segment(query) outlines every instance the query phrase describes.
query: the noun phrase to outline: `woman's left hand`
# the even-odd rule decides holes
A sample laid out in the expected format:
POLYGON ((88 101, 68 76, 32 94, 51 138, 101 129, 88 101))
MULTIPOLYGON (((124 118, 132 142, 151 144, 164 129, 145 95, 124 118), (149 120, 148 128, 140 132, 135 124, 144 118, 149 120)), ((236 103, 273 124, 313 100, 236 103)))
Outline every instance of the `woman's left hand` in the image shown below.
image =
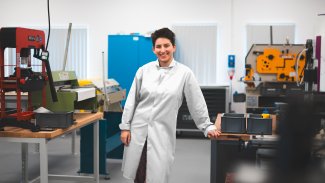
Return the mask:
POLYGON ((208 131, 208 135, 207 133, 208 138, 213 139, 214 139, 220 136, 221 132, 219 130, 216 129, 208 131))

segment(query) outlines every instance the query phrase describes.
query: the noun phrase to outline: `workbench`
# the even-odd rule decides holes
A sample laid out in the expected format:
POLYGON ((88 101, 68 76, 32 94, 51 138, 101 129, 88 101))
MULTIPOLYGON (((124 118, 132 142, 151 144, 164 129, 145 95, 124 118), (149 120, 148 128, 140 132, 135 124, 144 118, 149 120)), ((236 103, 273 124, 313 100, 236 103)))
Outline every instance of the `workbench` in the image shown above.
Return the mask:
POLYGON ((55 180, 68 180, 81 182, 94 182, 99 183, 99 159, 98 155, 99 149, 99 138, 98 134, 99 128, 99 119, 102 119, 103 115, 102 113, 86 113, 82 114, 75 114, 74 119, 76 120, 74 124, 68 128, 64 129, 56 129, 52 131, 46 131, 32 132, 27 129, 18 128, 14 127, 5 127, 4 131, 0 131, 0 141, 7 142, 17 142, 22 144, 21 148, 22 154, 22 182, 36 182, 40 180, 41 183, 48 183, 48 179, 55 180), (94 124, 93 142, 94 158, 93 164, 94 166, 94 172, 93 176, 86 176, 64 175, 55 175, 49 174, 48 169, 48 142, 58 137, 72 132, 73 133, 77 130, 90 124, 94 124), (35 143, 39 145, 40 163, 40 177, 37 178, 31 181, 28 180, 27 166, 28 164, 28 143, 35 143))
MULTIPOLYGON (((253 141, 258 143, 263 142, 270 142, 271 146, 275 144, 274 139, 274 135, 269 135, 264 138, 255 139, 253 135, 247 134, 222 133, 217 139, 211 140, 211 153, 210 176, 210 183, 224 183, 226 178, 226 174, 227 174, 229 170, 233 170, 236 165, 241 162, 255 163, 256 159, 256 153, 257 149, 263 147, 259 144, 252 146, 248 148, 249 142, 253 141)), ((221 131, 221 114, 218 114, 215 123, 217 129, 221 131)), ((275 117, 276 116, 272 115, 272 124, 273 134, 275 130, 275 117)))

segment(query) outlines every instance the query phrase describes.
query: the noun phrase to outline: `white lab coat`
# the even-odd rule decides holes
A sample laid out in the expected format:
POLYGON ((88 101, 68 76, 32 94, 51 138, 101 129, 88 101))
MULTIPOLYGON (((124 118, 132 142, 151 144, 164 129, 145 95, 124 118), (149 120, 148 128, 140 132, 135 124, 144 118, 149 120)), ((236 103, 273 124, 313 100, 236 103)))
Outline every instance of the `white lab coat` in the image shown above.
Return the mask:
POLYGON ((206 135, 209 130, 215 129, 215 127, 210 121, 206 104, 200 88, 197 81, 194 76, 193 72, 186 66, 173 60, 169 67, 160 67, 158 61, 154 61, 144 65, 138 69, 126 101, 120 127, 121 130, 130 130, 131 134, 131 140, 129 146, 124 147, 123 163, 122 166, 123 176, 129 179, 135 179, 136 174, 144 144, 147 138, 147 174, 146 183, 168 183, 172 165, 174 160, 176 139, 176 126, 178 110, 182 103, 183 97, 185 96, 191 115, 195 122, 198 129, 202 130, 206 135))

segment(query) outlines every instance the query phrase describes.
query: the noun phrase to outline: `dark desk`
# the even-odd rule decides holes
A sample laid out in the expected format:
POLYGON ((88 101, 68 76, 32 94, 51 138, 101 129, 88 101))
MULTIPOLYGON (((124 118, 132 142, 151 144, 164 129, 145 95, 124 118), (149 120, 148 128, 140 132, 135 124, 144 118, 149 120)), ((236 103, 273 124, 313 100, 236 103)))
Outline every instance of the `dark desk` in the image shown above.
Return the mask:
MULTIPOLYGON (((262 143, 266 141, 271 140, 270 145, 274 144, 274 137, 267 136, 263 139, 260 138, 256 139, 251 135, 247 134, 235 134, 223 133, 216 139, 211 141, 211 153, 210 176, 210 183, 225 183, 226 173, 231 173, 235 169, 237 164, 242 162, 245 163, 255 163, 256 157, 256 153, 257 149, 263 147, 262 143)), ((217 129, 221 129, 221 114, 218 114, 215 124, 217 129)), ((273 122, 273 131, 275 128, 275 116, 272 116, 273 122)))
POLYGON ((75 115, 76 123, 66 129, 57 129, 53 131, 49 131, 31 132, 30 130, 13 127, 5 127, 5 131, 0 131, 0 141, 13 142, 17 142, 22 144, 22 168, 23 178, 22 182, 29 182, 28 177, 27 169, 26 168, 28 164, 28 143, 34 143, 39 144, 40 158, 40 177, 32 181, 33 182, 40 180, 41 183, 48 183, 48 179, 59 180, 71 180, 76 181, 95 182, 99 183, 99 173, 98 169, 99 165, 99 160, 98 156, 99 148, 99 142, 98 133, 99 127, 98 120, 102 118, 103 114, 101 113, 96 113, 94 114, 79 114, 75 115), (48 141, 60 136, 74 131, 92 123, 94 123, 94 147, 93 145, 94 153, 94 172, 93 176, 84 176, 62 175, 54 175, 48 174, 48 152, 47 145, 48 141))

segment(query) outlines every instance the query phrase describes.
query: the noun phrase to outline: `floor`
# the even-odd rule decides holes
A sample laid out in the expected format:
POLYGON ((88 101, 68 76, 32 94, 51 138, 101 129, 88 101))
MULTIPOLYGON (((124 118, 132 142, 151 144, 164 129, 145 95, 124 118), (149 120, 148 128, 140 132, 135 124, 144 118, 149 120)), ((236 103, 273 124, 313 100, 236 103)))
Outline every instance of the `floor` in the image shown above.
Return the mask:
MULTIPOLYGON (((210 183, 210 141, 206 139, 177 139, 176 155, 171 177, 171 183, 210 183)), ((48 146, 49 157, 48 155, 49 165, 49 173, 54 174, 67 174, 78 175, 77 173, 79 169, 79 154, 73 155, 71 153, 71 139, 70 135, 66 135, 66 136, 58 138, 49 142, 48 146)), ((19 183, 21 178, 21 146, 17 143, 8 143, 0 142, 0 183, 19 183)), ((121 173, 121 160, 107 159, 107 164, 110 180, 105 180, 103 175, 99 181, 102 183, 130 183, 133 182, 124 179, 121 173)), ((29 147, 29 180, 39 176, 39 156, 37 146, 32 143, 29 147)), ((51 183, 73 183, 70 181, 48 181, 51 183)), ((77 149, 79 149, 79 144, 76 143, 77 149)), ((78 137, 77 138, 77 142, 79 142, 78 137)))

